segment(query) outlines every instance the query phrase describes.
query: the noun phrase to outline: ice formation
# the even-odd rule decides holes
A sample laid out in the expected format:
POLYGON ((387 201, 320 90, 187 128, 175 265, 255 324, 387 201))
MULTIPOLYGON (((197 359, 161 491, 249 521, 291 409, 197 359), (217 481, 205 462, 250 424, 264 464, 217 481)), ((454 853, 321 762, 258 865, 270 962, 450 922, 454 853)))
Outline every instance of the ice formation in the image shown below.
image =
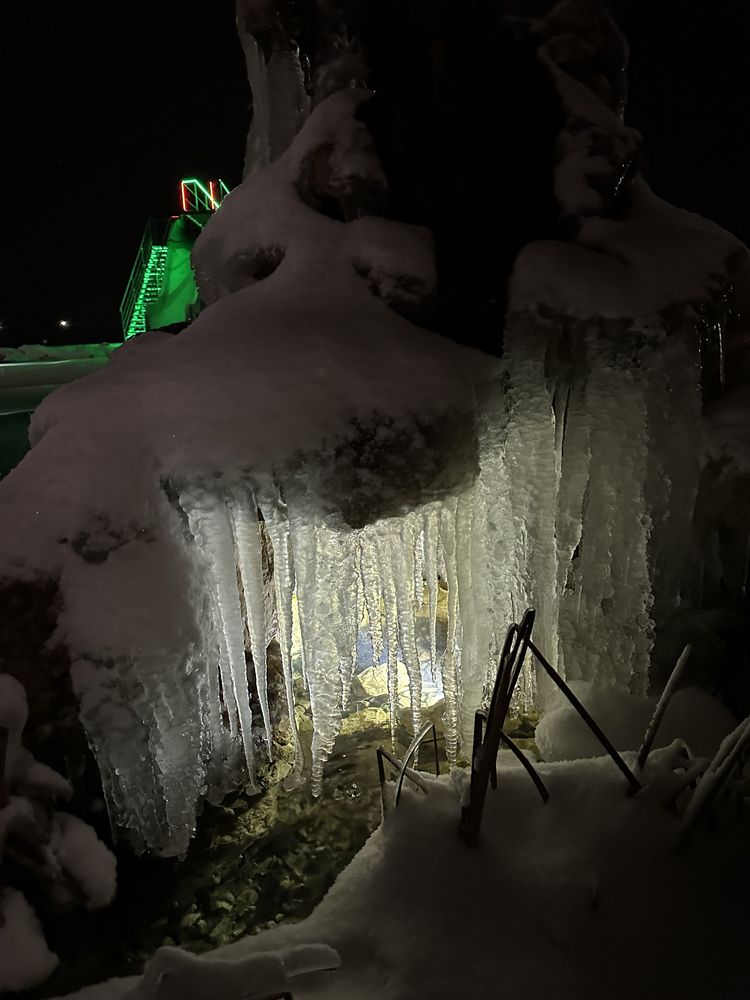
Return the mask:
MULTIPOLYGON (((2 484, 3 521, 16 527, 2 539, 3 562, 17 573, 59 578, 63 606, 57 635, 71 649, 73 682, 85 728, 98 760, 110 814, 138 846, 177 855, 186 849, 202 799, 217 799, 242 779, 253 787, 277 748, 280 690, 297 781, 304 767, 295 700, 304 682, 313 723, 312 786, 317 793, 343 715, 352 708, 351 687, 363 644, 386 666, 394 731, 404 709, 415 729, 421 720, 424 678, 434 675, 444 694, 446 742, 451 761, 470 736, 508 625, 529 606, 537 608, 536 642, 570 678, 608 682, 638 694, 646 689, 655 611, 676 606, 687 591, 693 505, 702 464, 700 383, 722 337, 722 321, 708 337, 689 302, 709 300, 736 244, 718 229, 663 205, 641 184, 617 221, 588 218, 574 243, 538 242, 522 251, 513 278, 502 362, 445 340, 405 319, 435 291, 435 269, 429 233, 357 210, 378 200, 386 183, 368 132, 355 115, 367 92, 348 89, 320 103, 287 150, 230 194, 196 245, 195 266, 207 310, 178 338, 151 334, 117 352, 105 370, 50 396, 33 418, 31 454, 2 484), (438 629, 438 604, 447 590, 447 635, 438 629), (282 670, 277 684, 271 642, 278 641, 282 670), (398 694, 406 671, 409 697, 398 694)), ((519 687, 519 709, 545 700, 529 667, 519 687)))

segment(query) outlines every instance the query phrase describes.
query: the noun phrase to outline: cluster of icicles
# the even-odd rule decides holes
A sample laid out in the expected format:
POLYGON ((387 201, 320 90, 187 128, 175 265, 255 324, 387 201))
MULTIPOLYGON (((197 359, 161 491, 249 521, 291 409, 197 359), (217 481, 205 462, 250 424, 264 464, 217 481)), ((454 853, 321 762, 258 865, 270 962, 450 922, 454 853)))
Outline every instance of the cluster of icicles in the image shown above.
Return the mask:
MULTIPOLYGON (((212 745, 241 741, 251 782, 255 773, 251 697, 246 676, 245 629, 253 655, 255 685, 268 753, 272 746, 265 650, 276 637, 283 662, 288 714, 300 771, 302 756, 295 720, 292 648, 295 599, 304 679, 313 718, 312 787, 319 793, 324 764, 348 709, 360 631, 369 631, 375 664, 386 656, 392 729, 399 719, 398 682, 399 661, 408 672, 411 715, 415 731, 421 720, 423 666, 416 637, 418 614, 429 619, 429 667, 445 692, 444 725, 449 760, 455 761, 461 741, 470 747, 474 713, 486 695, 508 625, 532 605, 537 611, 536 641, 563 674, 646 690, 652 634, 652 562, 659 566, 665 600, 674 601, 679 593, 679 563, 690 534, 690 510, 671 504, 676 489, 693 496, 699 467, 690 449, 671 449, 677 423, 686 439, 698 422, 699 402, 690 388, 695 374, 685 354, 666 367, 659 346, 643 348, 637 366, 618 357, 619 345, 602 345, 595 325, 587 338, 588 350, 613 353, 596 359, 585 381, 547 383, 544 359, 523 329, 509 330, 508 345, 514 356, 512 392, 490 391, 481 405, 478 476, 464 491, 356 530, 322 515, 299 479, 272 489, 250 484, 222 494, 186 493, 180 498, 196 547, 208 571, 214 653, 214 715, 212 745), (438 586, 448 588, 447 642, 437 644, 438 586), (651 538, 654 517, 660 520, 660 535, 651 538)), ((534 669, 528 664, 518 690, 517 708, 523 711, 539 700, 534 669)))
POLYGON ((399 662, 408 672, 411 719, 416 730, 422 721, 422 665, 417 640, 417 616, 425 602, 429 623, 431 671, 440 678, 445 697, 445 723, 448 757, 456 760, 460 729, 462 625, 458 607, 460 560, 457 539, 462 514, 470 509, 470 495, 428 504, 415 511, 354 530, 309 516, 304 503, 286 505, 279 496, 267 497, 243 487, 221 498, 194 491, 179 498, 207 572, 215 648, 214 668, 217 711, 212 723, 227 730, 211 734, 215 747, 240 739, 251 784, 255 779, 252 702, 246 671, 245 629, 251 650, 266 753, 272 754, 272 730, 268 694, 268 644, 277 638, 283 667, 288 717, 296 752, 295 771, 302 770, 302 751, 296 724, 293 652, 296 604, 302 659, 302 681, 309 697, 314 726, 312 749, 312 791, 320 793, 324 763, 331 752, 343 715, 350 711, 352 682, 356 671, 358 638, 364 628, 370 635, 374 664, 386 657, 391 728, 395 731, 400 711, 398 685, 399 662), (449 605, 447 643, 438 644, 437 613, 440 580, 448 587, 449 605))
MULTIPOLYGON (((297 781, 302 777, 302 753, 294 709, 300 664, 313 722, 312 789, 319 793, 325 764, 350 703, 350 692, 363 632, 369 632, 375 663, 386 662, 392 727, 400 719, 398 671, 407 670, 413 728, 420 725, 424 670, 436 675, 444 695, 444 728, 449 759, 470 746, 474 714, 486 695, 508 626, 528 607, 536 608, 535 642, 566 677, 601 681, 642 693, 647 684, 654 600, 674 605, 680 598, 680 564, 689 548, 692 504, 700 467, 691 443, 700 424, 696 372, 688 349, 673 349, 669 358, 645 339, 634 360, 618 343, 605 343, 594 323, 584 336, 591 360, 586 378, 549 383, 539 341, 522 326, 508 329, 506 346, 514 375, 509 387, 490 390, 478 408, 478 475, 461 491, 356 529, 325 515, 299 475, 279 483, 246 480, 212 490, 184 488, 178 500, 188 526, 184 550, 194 568, 191 598, 199 636, 167 655, 145 648, 141 657, 112 669, 82 662, 75 673, 82 717, 97 755, 114 824, 129 829, 133 841, 167 854, 186 850, 202 799, 218 800, 245 776, 256 782, 258 755, 273 753, 273 718, 279 719, 278 698, 269 699, 267 648, 275 638, 280 648, 297 781), (447 588, 447 640, 436 627, 439 587, 447 588), (248 682, 246 649, 253 655, 254 684, 248 682)), ((520 710, 544 701, 529 664, 517 688, 520 710)))

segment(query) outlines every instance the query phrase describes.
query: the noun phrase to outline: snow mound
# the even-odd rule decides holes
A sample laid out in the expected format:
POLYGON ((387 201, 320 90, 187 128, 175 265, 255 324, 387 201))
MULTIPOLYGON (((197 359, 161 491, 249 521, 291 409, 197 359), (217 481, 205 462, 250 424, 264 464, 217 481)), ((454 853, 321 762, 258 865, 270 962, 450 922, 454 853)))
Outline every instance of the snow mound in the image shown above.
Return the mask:
MULTIPOLYGON (((424 776, 428 795, 406 790, 399 807, 363 848, 310 917, 296 924, 286 924, 220 949, 206 958, 235 961, 313 941, 326 941, 341 956, 341 967, 333 973, 314 974, 294 984, 295 1000, 324 996, 329 1000, 398 1000, 407 996, 444 1000, 472 996, 508 1000, 526 993, 563 1000, 605 996, 614 1000, 664 996, 700 1000, 707 996, 738 1000, 747 994, 748 976, 744 966, 745 912, 750 873, 746 844, 748 820, 724 820, 713 833, 701 829, 686 852, 675 850, 681 829, 681 815, 664 807, 659 791, 672 775, 672 752, 655 750, 645 775, 652 785, 629 797, 622 776, 609 758, 538 766, 552 797, 545 806, 525 773, 515 765, 498 769, 498 790, 489 791, 479 849, 468 849, 457 835, 465 771, 437 780, 424 776), (636 932, 638 947, 630 960, 623 955, 636 932)), ((105 984, 80 993, 81 1000, 108 1000, 119 991, 105 984)))
MULTIPOLYGON (((672 697, 658 731, 656 746, 665 748, 676 739, 684 739, 693 754, 702 757, 712 757, 722 741, 736 726, 737 720, 718 700, 698 688, 688 687, 677 690, 672 697)), ((624 691, 591 683, 573 682, 570 687, 619 751, 638 751, 657 702, 656 698, 633 696, 624 691)), ((535 740, 541 754, 546 761, 559 761, 598 757, 604 752, 601 746, 574 708, 561 694, 550 701, 536 729, 535 740)))
POLYGON ((60 865, 71 876, 86 898, 86 909, 93 910, 109 905, 115 897, 117 885, 115 857, 98 837, 92 827, 75 816, 63 812, 56 814, 54 831, 51 847, 60 865))

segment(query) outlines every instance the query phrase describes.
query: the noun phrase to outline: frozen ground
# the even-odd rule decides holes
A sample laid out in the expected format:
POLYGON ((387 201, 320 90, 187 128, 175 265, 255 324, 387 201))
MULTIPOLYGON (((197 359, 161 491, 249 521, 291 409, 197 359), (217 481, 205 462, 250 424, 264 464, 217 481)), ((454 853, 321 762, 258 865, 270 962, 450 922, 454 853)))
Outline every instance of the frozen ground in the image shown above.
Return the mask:
MULTIPOLYGON (((242 994, 224 988, 238 969, 225 970, 216 958, 232 963, 272 951, 283 952, 303 944, 325 943, 341 956, 341 969, 293 979, 294 999, 399 1000, 410 998, 514 998, 520 995, 548 998, 720 998, 726 1000, 748 996, 750 975, 743 963, 746 901, 750 880, 747 818, 719 816, 712 829, 701 828, 685 850, 678 850, 682 812, 666 808, 662 801, 673 780, 669 750, 654 751, 648 764, 651 784, 635 797, 628 797, 623 779, 608 757, 539 766, 552 798, 544 806, 524 772, 512 763, 500 767, 498 791, 489 793, 480 848, 470 851, 457 836, 464 771, 429 783, 429 796, 408 792, 399 808, 371 838, 308 920, 262 933, 211 954, 212 996, 227 998, 254 996, 250 964, 242 994)), ((116 980, 75 994, 81 1000, 107 1000, 127 996, 138 980, 116 980)), ((206 996, 190 988, 202 978, 193 970, 182 984, 181 997, 206 996)), ((170 958, 169 996, 180 970, 170 958)))

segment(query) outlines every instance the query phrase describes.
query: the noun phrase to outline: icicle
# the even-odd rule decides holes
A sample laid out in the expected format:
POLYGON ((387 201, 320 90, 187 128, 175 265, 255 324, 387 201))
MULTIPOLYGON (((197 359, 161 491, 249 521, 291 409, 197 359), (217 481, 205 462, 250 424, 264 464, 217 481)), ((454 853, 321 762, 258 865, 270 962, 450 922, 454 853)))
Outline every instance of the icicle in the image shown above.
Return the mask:
POLYGON ((223 693, 228 705, 234 701, 239 718, 249 784, 254 787, 255 779, 252 739, 252 719, 244 647, 244 627, 238 589, 234 545, 230 520, 225 505, 215 498, 205 494, 181 497, 181 505, 187 514, 190 527, 199 549, 206 560, 210 576, 220 648, 223 693))
POLYGON ((416 611, 420 611, 424 603, 424 593, 425 589, 424 572, 424 532, 420 523, 416 528, 416 533, 414 543, 414 604, 416 611))
POLYGON ((395 587, 398 624, 399 644, 409 680, 409 685, 413 730, 415 734, 420 730, 422 717, 421 708, 422 683, 421 668, 416 639, 416 603, 412 583, 415 578, 415 553, 417 537, 416 519, 413 514, 402 516, 398 531, 395 530, 399 522, 394 523, 389 535, 392 571, 395 587))
POLYGON ((382 594, 380 583, 380 570, 377 553, 376 530, 372 527, 367 527, 360 534, 360 571, 364 603, 367 612, 369 632, 373 648, 373 661, 376 665, 381 662, 384 649, 382 594))
POLYGON ((342 710, 347 713, 350 706, 352 682, 357 663, 358 613, 358 563, 359 548, 356 533, 340 532, 329 532, 328 539, 331 558, 338 568, 335 578, 335 587, 332 595, 333 613, 333 629, 338 652, 342 710))
POLYGON ((576 660, 576 675, 629 687, 632 677, 638 677, 633 692, 645 685, 651 636, 648 610, 651 590, 647 559, 647 542, 650 525, 642 491, 646 472, 646 409, 630 369, 604 365, 605 357, 596 364, 586 384, 586 411, 589 415, 591 460, 580 548, 575 570, 579 612, 572 631, 576 660))
POLYGON ((432 681, 436 680, 438 663, 437 648, 437 613, 439 586, 438 549, 440 544, 439 531, 439 505, 432 504, 423 511, 423 526, 424 574, 428 590, 430 658, 432 681))
POLYGON ((461 647, 455 658, 456 671, 460 676, 461 704, 463 711, 459 724, 464 740, 472 740, 475 711, 481 701, 486 679, 488 642, 484 633, 484 610, 483 606, 484 578, 482 560, 474 550, 476 540, 472 537, 476 498, 475 493, 463 493, 457 500, 455 510, 455 553, 456 589, 461 617, 462 637, 461 647))
POLYGON ((233 737, 229 727, 224 721, 222 707, 224 703, 221 693, 220 674, 217 652, 211 647, 203 657, 204 680, 200 689, 200 700, 204 722, 204 735, 203 739, 208 764, 206 776, 207 785, 205 794, 209 801, 218 804, 229 789, 234 777, 241 768, 241 754, 238 741, 233 737))
POLYGON ((340 569, 337 561, 338 549, 332 541, 331 529, 308 515, 306 498, 304 494, 288 497, 291 538, 297 585, 298 609, 313 721, 311 786, 313 795, 320 795, 324 765, 332 749, 341 721, 341 684, 339 668, 339 656, 335 632, 340 625, 333 598, 340 569))
POLYGON ((273 550, 278 636, 284 676, 288 718, 294 745, 293 783, 299 781, 303 763, 303 754, 296 720, 292 655, 294 574, 288 523, 284 512, 276 501, 264 501, 261 497, 260 505, 273 550))
POLYGON ((589 480, 591 458, 589 417, 582 404, 582 391, 570 388, 567 393, 565 420, 561 424, 560 435, 561 477, 557 508, 558 591, 560 596, 560 618, 558 656, 558 670, 565 676, 572 672, 574 677, 580 669, 572 656, 570 669, 564 652, 566 644, 572 652, 573 645, 568 620, 576 621, 580 613, 581 590, 576 584, 578 550, 582 538, 584 511, 589 480))
MULTIPOLYGON (((517 321, 508 325, 507 336, 508 363, 512 373, 509 392, 510 410, 506 435, 507 473, 516 532, 515 553, 519 574, 515 589, 521 604, 536 608, 535 641, 555 666, 557 660, 558 609, 557 576, 557 550, 555 538, 555 522, 560 471, 557 463, 556 428, 552 393, 545 370, 546 357, 526 325, 517 321)), ((527 675, 533 696, 533 673, 527 675)))
POLYGON ((398 610, 395 578, 392 569, 389 533, 392 529, 388 520, 377 524, 376 548, 380 577, 380 587, 383 596, 386 638, 387 642, 388 688, 392 742, 395 743, 395 735, 399 719, 398 650, 398 610))
POLYGON ((246 495, 234 495, 229 505, 230 516, 245 602, 248 629, 256 682, 256 690, 261 709, 269 758, 272 759, 272 729, 268 699, 267 669, 266 613, 261 534, 255 500, 246 495))
POLYGON ((193 699, 200 672, 199 666, 190 662, 181 669, 173 663, 165 671, 162 655, 152 654, 149 658, 141 661, 141 676, 147 675, 145 695, 152 712, 154 723, 150 735, 150 743, 162 796, 166 827, 161 833, 165 840, 161 856, 174 856, 186 853, 194 828, 198 802, 205 793, 205 765, 201 753, 201 733, 193 699), (172 684, 166 690, 161 680, 162 674, 177 676, 184 674, 182 683, 172 684))
POLYGON ((448 637, 441 670, 445 697, 444 719, 446 742, 446 750, 449 762, 454 765, 456 761, 459 738, 460 697, 458 678, 458 665, 460 661, 460 619, 456 557, 455 516, 456 506, 455 502, 443 505, 440 514, 440 548, 443 554, 446 580, 448 585, 448 637))

